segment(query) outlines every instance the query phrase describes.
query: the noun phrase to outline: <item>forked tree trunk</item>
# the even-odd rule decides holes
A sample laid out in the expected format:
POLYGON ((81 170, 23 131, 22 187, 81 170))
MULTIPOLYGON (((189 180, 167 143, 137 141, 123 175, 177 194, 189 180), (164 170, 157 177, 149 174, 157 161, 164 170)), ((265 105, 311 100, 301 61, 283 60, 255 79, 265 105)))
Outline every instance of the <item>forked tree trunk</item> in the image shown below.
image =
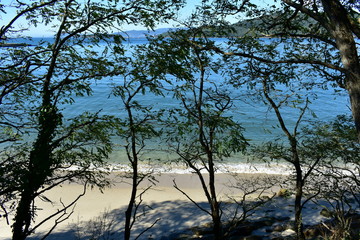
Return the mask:
MULTIPOLYGON (((204 92, 205 72, 205 68, 201 59, 201 58, 198 52, 197 56, 199 63, 200 75, 199 90, 199 94, 197 102, 197 111, 196 113, 198 117, 199 139, 198 139, 207 156, 208 171, 209 177, 209 191, 210 195, 207 195, 208 201, 210 205, 211 209, 211 215, 213 223, 213 228, 214 236, 215 240, 223 240, 223 229, 222 229, 220 204, 217 198, 215 183, 216 183, 215 177, 214 156, 213 148, 214 148, 215 129, 209 129, 209 135, 205 136, 204 122, 203 115, 203 98, 204 92)), ((205 193, 206 191, 206 186, 203 186, 205 193)))

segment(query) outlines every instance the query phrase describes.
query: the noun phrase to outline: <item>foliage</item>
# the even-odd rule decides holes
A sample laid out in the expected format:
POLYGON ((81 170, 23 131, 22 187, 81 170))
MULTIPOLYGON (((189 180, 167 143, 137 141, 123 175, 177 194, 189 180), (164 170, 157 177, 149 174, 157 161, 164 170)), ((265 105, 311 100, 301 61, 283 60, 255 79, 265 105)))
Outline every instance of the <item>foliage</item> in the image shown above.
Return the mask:
POLYGON ((294 46, 296 50, 300 48, 304 50, 304 54, 296 55, 286 60, 296 62, 303 64, 310 64, 321 72, 323 78, 330 82, 336 83, 340 87, 346 90, 351 100, 351 109, 358 135, 359 140, 360 126, 359 121, 360 117, 359 110, 359 97, 358 88, 360 76, 360 70, 357 39, 358 40, 360 36, 360 26, 357 20, 359 15, 359 6, 350 2, 334 0, 309 3, 301 1, 284 0, 281 8, 277 9, 282 14, 277 14, 274 19, 268 17, 266 20, 269 29, 277 28, 275 36, 279 36, 286 41, 290 38, 295 39, 306 38, 312 43, 311 48, 306 48, 306 41, 302 42, 298 40, 299 44, 294 46), (304 22, 308 22, 308 24, 301 24, 304 22))
MULTIPOLYGON (((114 128, 124 138, 129 161, 134 170, 133 185, 135 189, 144 176, 137 172, 138 157, 145 146, 145 141, 160 134, 159 128, 152 123, 161 116, 169 117, 167 139, 181 160, 199 176, 211 210, 202 209, 213 217, 215 231, 221 232, 221 211, 215 188, 216 164, 233 153, 244 151, 247 144, 241 125, 233 120, 230 114, 234 103, 234 93, 228 90, 228 84, 250 92, 258 99, 265 101, 278 117, 279 125, 286 137, 285 141, 273 141, 256 150, 258 155, 287 161, 293 165, 297 176, 297 214, 308 200, 321 195, 334 202, 334 208, 341 208, 351 198, 358 202, 359 147, 354 128, 344 116, 333 123, 299 130, 300 124, 308 110, 312 99, 316 99, 316 94, 310 94, 312 89, 339 87, 347 90, 351 99, 353 115, 359 134, 359 75, 358 46, 353 38, 359 38, 359 5, 353 1, 332 0, 311 2, 283 0, 280 8, 260 9, 249 1, 202 1, 190 18, 182 23, 187 28, 168 33, 168 37, 149 38, 149 44, 138 48, 133 59, 124 57, 126 51, 122 44, 124 38, 109 31, 121 31, 124 24, 142 25, 152 30, 159 21, 168 21, 184 2, 180 0, 141 1, 119 0, 100 1, 49 0, 28 2, 14 1, 9 4, 18 10, 11 20, 0 29, 0 44, 1 48, 0 65, 0 175, 0 202, 2 214, 7 217, 15 213, 14 239, 24 239, 39 227, 33 225, 37 210, 32 204, 36 198, 46 200, 46 191, 67 181, 80 181, 102 187, 107 183, 101 173, 92 171, 94 167, 102 166, 112 147, 111 139, 114 128), (70 108, 77 98, 91 95, 93 82, 114 78, 123 76, 125 81, 114 87, 113 93, 121 99, 128 114, 126 119, 116 120, 99 112, 93 113, 86 112, 75 116, 65 116, 64 108, 70 108), (136 95, 150 92, 156 95, 167 94, 165 87, 179 101, 180 108, 173 109, 168 113, 161 112, 156 114, 136 100, 136 95), (26 29, 43 25, 52 26, 54 37, 51 41, 36 42, 26 37, 26 29), (309 188, 310 198, 302 202, 302 192, 307 182, 313 182, 318 181, 330 182, 338 191, 334 193, 323 187, 316 185, 309 188), (288 124, 282 114, 283 108, 296 108, 299 114, 297 122, 288 124), (227 21, 229 16, 246 15, 249 19, 232 25, 227 21), (18 36, 31 44, 8 45, 6 40, 18 36), (229 40, 216 44, 209 36, 227 36, 229 40), (21 18, 28 20, 24 29, 17 28, 16 22, 21 18), (208 185, 202 174, 205 170, 210 176, 208 185), (93 49, 101 44, 106 45, 101 52, 93 49), (241 28, 243 38, 234 38, 241 28), (273 39, 259 38, 259 34, 273 39)), ((7 13, 9 5, 0 3, 0 12, 7 13)), ((131 203, 129 212, 134 213, 131 203)))
POLYGON ((310 186, 310 190, 318 193, 317 197, 319 202, 326 201, 322 206, 330 212, 333 219, 332 223, 323 225, 330 231, 330 239, 352 239, 358 230, 352 229, 351 222, 352 216, 356 215, 360 205, 359 196, 360 189, 359 186, 359 169, 360 163, 359 154, 360 146, 357 140, 357 135, 355 127, 351 117, 342 115, 333 121, 328 123, 324 123, 314 122, 311 126, 304 129, 304 155, 309 158, 311 153, 313 158, 321 158, 320 166, 314 170, 315 174, 310 178, 314 186, 310 186))
POLYGON ((161 66, 160 70, 175 78, 171 85, 174 96, 179 102, 181 108, 171 109, 166 129, 166 139, 170 147, 179 157, 179 161, 185 163, 198 177, 211 210, 206 210, 197 204, 173 182, 175 187, 212 218, 214 235, 217 240, 223 237, 221 218, 221 211, 215 187, 215 181, 216 163, 237 152, 243 151, 246 145, 246 141, 242 134, 242 126, 234 121, 231 117, 226 115, 233 105, 231 94, 222 83, 220 69, 221 63, 215 60, 210 52, 202 51, 200 46, 212 45, 213 41, 206 38, 197 38, 202 29, 194 28, 193 29, 181 30, 171 33, 172 38, 168 39, 161 38, 152 40, 150 46, 156 56, 162 55, 160 63, 154 62, 156 66, 161 66), (204 178, 203 171, 209 174, 208 184, 204 178), (218 76, 212 80, 211 76, 218 76), (162 65, 162 60, 167 63, 162 65))
MULTIPOLYGON (((140 183, 146 179, 150 179, 151 182, 155 182, 150 172, 142 173, 139 168, 139 165, 143 159, 143 155, 145 154, 147 141, 159 137, 161 131, 159 124, 154 123, 162 117, 162 111, 157 112, 153 110, 151 106, 146 105, 138 100, 138 96, 147 93, 151 93, 161 95, 161 84, 160 80, 164 75, 153 71, 151 63, 145 59, 144 55, 149 52, 142 52, 146 46, 140 46, 134 50, 131 58, 126 59, 127 71, 124 72, 122 83, 114 84, 113 89, 113 94, 121 99, 123 107, 127 113, 125 119, 119 119, 118 129, 117 134, 125 140, 124 146, 129 163, 131 167, 131 171, 130 176, 132 189, 128 206, 125 215, 124 239, 130 239, 131 235, 131 230, 139 216, 138 211, 143 200, 142 195, 152 187, 150 186, 141 191, 139 188, 140 183)), ((151 227, 142 232, 137 238, 151 228, 151 227)))
POLYGON ((151 29, 159 21, 166 21, 181 4, 181 1, 88 1, 84 3, 73 0, 52 0, 50 1, 34 1, 30 3, 14 1, 11 6, 2 5, 4 12, 9 7, 16 7, 17 11, 10 22, 2 27, 0 33, 2 44, 8 39, 24 31, 16 28, 18 19, 25 18, 29 26, 49 25, 55 30, 53 39, 37 43, 30 39, 31 45, 22 44, 18 47, 7 47, 1 57, 1 111, 2 147, 8 147, 3 150, 1 169, 4 189, 1 193, 2 210, 7 214, 16 208, 13 227, 14 239, 24 239, 35 231, 38 226, 32 226, 37 210, 32 203, 50 189, 66 181, 83 180, 102 187, 106 182, 100 172, 92 169, 101 165, 111 150, 110 133, 113 128, 113 119, 97 113, 87 113, 77 116, 64 116, 63 108, 68 108, 75 101, 75 97, 91 95, 91 85, 94 81, 124 73, 123 67, 111 53, 124 54, 120 36, 112 36, 113 42, 108 33, 109 29, 120 29, 124 23, 141 24, 151 29), (92 45, 109 44, 99 52, 92 45), (63 172, 76 165, 77 170, 63 172), (6 146, 10 141, 14 147, 6 146), (5 203, 11 204, 9 210, 5 203), (11 175, 10 179, 3 178, 11 175))

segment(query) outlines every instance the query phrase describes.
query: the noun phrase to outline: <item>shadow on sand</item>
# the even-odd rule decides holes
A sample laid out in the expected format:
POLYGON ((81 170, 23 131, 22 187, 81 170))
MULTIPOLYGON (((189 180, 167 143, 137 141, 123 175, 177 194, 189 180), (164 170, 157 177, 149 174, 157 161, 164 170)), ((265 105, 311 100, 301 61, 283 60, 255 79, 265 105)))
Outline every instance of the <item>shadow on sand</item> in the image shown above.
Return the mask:
MULTIPOLYGON (((139 239, 170 239, 170 234, 178 233, 190 228, 204 224, 211 221, 211 218, 189 201, 179 201, 174 201, 154 202, 146 205, 140 206, 138 212, 141 216, 137 220, 134 225, 132 232, 133 239, 146 229, 151 228, 143 234, 139 239)), ((60 230, 55 230, 46 240, 70 240, 91 239, 93 238, 106 240, 115 239, 123 239, 124 217, 126 207, 109 211, 105 211, 101 216, 95 217, 92 221, 67 223, 65 228, 63 224, 60 230)), ((28 239, 41 239, 45 233, 39 232, 28 239)), ((209 208, 207 202, 200 202, 199 205, 205 209, 209 208)))
MULTIPOLYGON (((152 227, 137 239, 174 240, 173 236, 179 236, 179 233, 184 233, 191 237, 192 232, 191 228, 198 227, 211 222, 211 217, 202 211, 189 201, 178 200, 176 201, 153 202, 140 208, 138 213, 142 214, 145 207, 145 214, 139 217, 134 225, 131 239, 135 239, 139 234, 150 227, 152 227)), ((47 238, 49 240, 72 240, 95 239, 100 240, 123 239, 124 217, 126 207, 103 212, 104 214, 95 218, 91 221, 66 223, 59 229, 47 238)), ((268 202, 254 213, 249 220, 255 222, 266 219, 271 219, 270 224, 266 227, 256 227, 252 233, 264 239, 272 239, 267 230, 274 225, 279 224, 279 221, 288 223, 294 221, 293 198, 283 198, 278 197, 268 202)), ((311 226, 327 220, 325 217, 320 215, 321 206, 326 204, 317 204, 309 202, 303 210, 303 219, 304 225, 311 226)), ((224 204, 225 208, 224 215, 225 220, 230 218, 234 211, 235 204, 224 204)), ((40 232, 28 239, 40 239, 45 234, 40 232)), ((208 202, 200 202, 199 205, 208 210, 208 202)))

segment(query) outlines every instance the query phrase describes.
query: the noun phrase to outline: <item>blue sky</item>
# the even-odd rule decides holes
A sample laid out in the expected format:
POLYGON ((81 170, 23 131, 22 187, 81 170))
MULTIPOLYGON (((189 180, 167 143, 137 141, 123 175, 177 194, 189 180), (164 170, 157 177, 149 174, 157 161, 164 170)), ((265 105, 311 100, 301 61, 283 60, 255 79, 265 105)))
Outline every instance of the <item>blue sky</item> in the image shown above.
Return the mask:
MULTIPOLYGON (((32 27, 28 33, 26 34, 35 37, 43 37, 50 36, 54 34, 50 26, 39 25, 35 28, 36 27, 32 27)), ((179 13, 180 18, 185 18, 191 13, 195 6, 199 4, 200 0, 188 0, 187 6, 183 9, 179 13)), ((17 9, 13 8, 6 8, 7 13, 5 14, 1 13, 0 18, 0 26, 7 24, 15 15, 17 9)), ((146 29, 142 26, 124 25, 122 30, 143 30, 146 29)), ((17 28, 26 27, 26 19, 19 19, 15 25, 17 28)), ((159 24, 156 28, 163 28, 174 27, 176 23, 171 23, 167 24, 159 24)), ((258 5, 264 6, 268 3, 273 1, 265 0, 254 0, 258 5)), ((8 5, 14 2, 14 0, 0 0, 0 4, 8 5)), ((23 2, 32 2, 36 0, 23 0, 23 2)), ((237 20, 234 18, 229 18, 230 21, 234 22, 237 20)), ((82 1, 84 0, 79 0, 82 1)))

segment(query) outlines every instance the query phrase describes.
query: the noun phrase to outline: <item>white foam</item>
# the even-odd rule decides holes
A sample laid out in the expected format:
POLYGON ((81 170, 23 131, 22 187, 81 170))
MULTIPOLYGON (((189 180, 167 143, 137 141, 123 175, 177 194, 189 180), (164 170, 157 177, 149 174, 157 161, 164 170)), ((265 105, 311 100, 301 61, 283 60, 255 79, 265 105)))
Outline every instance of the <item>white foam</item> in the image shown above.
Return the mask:
MULTIPOLYGON (((292 172, 290 164, 284 163, 244 163, 224 162, 216 165, 216 173, 248 173, 253 174, 257 173, 266 174, 275 174, 288 175, 292 172)), ((140 163, 139 168, 140 172, 145 173, 163 173, 184 174, 188 174, 193 173, 193 170, 187 167, 183 164, 171 163, 173 164, 165 164, 157 163, 159 164, 140 163)), ((132 170, 130 166, 126 164, 112 163, 105 166, 99 167, 94 166, 90 166, 90 170, 97 170, 107 172, 131 172, 132 170)), ((65 169, 71 171, 72 171, 81 169, 77 166, 71 166, 65 169)), ((201 172, 206 173, 205 169, 201 172)), ((201 167, 199 164, 197 167, 201 167)))

